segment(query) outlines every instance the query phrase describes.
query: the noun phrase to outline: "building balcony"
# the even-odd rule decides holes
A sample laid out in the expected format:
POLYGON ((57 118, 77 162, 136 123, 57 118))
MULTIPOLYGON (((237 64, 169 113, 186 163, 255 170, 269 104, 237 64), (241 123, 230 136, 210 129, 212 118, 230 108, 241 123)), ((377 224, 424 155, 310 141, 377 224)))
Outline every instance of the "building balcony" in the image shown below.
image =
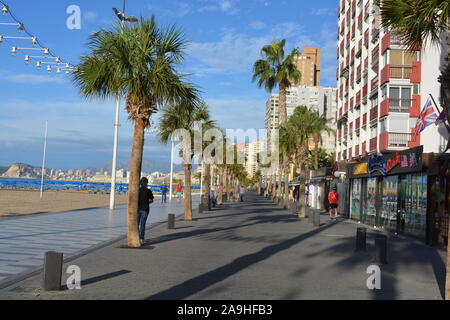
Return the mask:
POLYGON ((367 1, 366 5, 365 3, 364 14, 364 19, 367 19, 369 17, 370 13, 369 10, 370 12, 370 1, 367 1))
POLYGON ((359 58, 361 56, 362 50, 362 40, 363 39, 359 40, 355 54, 356 58, 359 58))
POLYGON ((367 49, 368 48, 369 42, 369 30, 366 30, 364 34, 364 45, 367 49))
POLYGON ((367 101, 368 90, 368 86, 367 84, 363 86, 362 93, 362 102, 364 105, 367 101))
POLYGON ((387 65, 382 69, 381 74, 381 81, 380 85, 390 81, 391 79, 395 79, 408 80, 412 83, 421 83, 421 62, 416 61, 411 65, 387 65))
POLYGON ((363 14, 362 11, 358 17, 358 28, 361 32, 363 25, 363 14))
POLYGON ((378 106, 376 106, 370 109, 370 121, 373 121, 378 119, 378 106))
POLYGON ((415 143, 416 139, 415 135, 412 133, 398 133, 388 132, 384 132, 380 134, 380 151, 398 150, 411 148, 411 146, 415 143))
POLYGON ((407 113, 414 114, 414 116, 418 115, 419 108, 415 106, 419 104, 415 103, 417 99, 397 99, 387 98, 381 102, 380 107, 380 118, 387 116, 391 112, 403 113, 407 113))
POLYGON ((361 104, 361 93, 359 90, 356 94, 355 101, 355 106, 356 108, 360 106, 361 104))
POLYGON ((378 139, 377 137, 370 139, 369 144, 369 152, 377 151, 377 147, 378 139))
POLYGON ((365 142, 362 143, 361 151, 361 155, 364 155, 367 151, 366 152, 367 148, 366 150, 367 143, 365 142))
POLYGON ((378 92, 379 83, 379 79, 378 75, 374 77, 371 81, 371 95, 377 92, 378 92))
POLYGON ((367 124, 367 113, 365 113, 362 118, 362 124, 363 128, 365 128, 367 124))
POLYGON ((390 49, 391 37, 391 33, 389 32, 387 32, 383 37, 381 41, 381 54, 384 54, 385 51, 389 49, 390 49))
POLYGON ((373 67, 378 65, 379 59, 379 45, 378 45, 372 50, 371 57, 371 66, 373 67))
POLYGON ((359 145, 356 145, 354 149, 355 149, 355 153, 354 156, 357 157, 360 155, 359 149, 360 151, 359 145))
POLYGON ((355 128, 356 130, 360 129, 361 119, 361 117, 358 117, 355 121, 355 128))

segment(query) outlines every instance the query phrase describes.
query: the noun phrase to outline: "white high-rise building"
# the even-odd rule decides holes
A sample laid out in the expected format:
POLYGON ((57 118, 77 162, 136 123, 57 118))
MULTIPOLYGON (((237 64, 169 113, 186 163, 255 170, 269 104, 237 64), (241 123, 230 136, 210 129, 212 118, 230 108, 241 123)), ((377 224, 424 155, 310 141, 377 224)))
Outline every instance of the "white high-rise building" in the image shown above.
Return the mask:
MULTIPOLYGON (((305 106, 309 109, 318 111, 320 115, 325 115, 329 121, 328 126, 335 130, 336 128, 336 113, 337 109, 336 88, 315 87, 307 86, 298 86, 300 87, 290 88, 287 91, 287 98, 286 105, 288 118, 292 115, 298 106, 305 106)), ((268 141, 273 141, 273 130, 279 128, 279 94, 273 94, 266 103, 266 112, 265 127, 267 131, 268 141)), ((323 140, 322 147, 330 153, 333 153, 335 149, 335 134, 328 134, 324 133, 322 139, 323 140)), ((271 151, 272 144, 268 144, 271 151)))
POLYGON ((246 164, 245 165, 247 172, 251 178, 259 169, 258 158, 258 154, 264 150, 265 146, 265 141, 261 140, 255 140, 255 141, 245 145, 246 164))

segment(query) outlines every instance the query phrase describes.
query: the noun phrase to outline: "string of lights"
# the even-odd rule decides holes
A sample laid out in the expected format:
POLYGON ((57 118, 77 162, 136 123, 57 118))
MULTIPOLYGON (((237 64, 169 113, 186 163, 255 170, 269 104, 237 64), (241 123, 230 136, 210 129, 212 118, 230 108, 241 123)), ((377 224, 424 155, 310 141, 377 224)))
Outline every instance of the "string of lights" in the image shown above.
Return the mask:
POLYGON ((56 70, 56 74, 60 74, 63 70, 68 74, 75 70, 75 66, 69 62, 64 60, 59 56, 56 55, 25 27, 25 24, 18 19, 11 10, 9 5, 4 2, 5 1, 0 0, 0 4, 2 7, 1 12, 3 17, 9 16, 14 22, 4 22, 0 20, 0 26, 16 26, 19 33, 23 33, 27 36, 8 36, 4 35, 0 31, 0 44, 5 42, 11 45, 11 54, 16 55, 20 50, 24 55, 24 61, 28 64, 33 60, 35 60, 35 67, 40 70, 43 65, 47 65, 46 69, 50 74, 55 66, 56 70), (31 43, 31 47, 22 47, 15 44, 10 40, 29 40, 31 43), (33 55, 29 52, 37 52, 44 54, 42 55, 33 55), (52 60, 51 62, 47 62, 47 60, 52 60))

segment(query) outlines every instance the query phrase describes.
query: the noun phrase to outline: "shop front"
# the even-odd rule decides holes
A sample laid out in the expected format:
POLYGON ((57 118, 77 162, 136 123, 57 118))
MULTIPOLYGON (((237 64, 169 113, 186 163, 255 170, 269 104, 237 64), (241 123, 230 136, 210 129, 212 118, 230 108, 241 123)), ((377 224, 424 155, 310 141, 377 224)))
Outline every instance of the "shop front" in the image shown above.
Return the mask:
POLYGON ((315 209, 324 210, 328 211, 329 209, 328 194, 330 190, 331 184, 334 178, 332 174, 332 168, 322 168, 317 170, 311 171, 311 176, 308 182, 308 205, 315 209))
POLYGON ((411 149, 382 156, 375 155, 370 157, 367 161, 348 165, 348 176, 350 180, 350 215, 352 219, 374 227, 426 240, 428 235, 427 226, 428 175, 424 162, 423 147, 411 149))

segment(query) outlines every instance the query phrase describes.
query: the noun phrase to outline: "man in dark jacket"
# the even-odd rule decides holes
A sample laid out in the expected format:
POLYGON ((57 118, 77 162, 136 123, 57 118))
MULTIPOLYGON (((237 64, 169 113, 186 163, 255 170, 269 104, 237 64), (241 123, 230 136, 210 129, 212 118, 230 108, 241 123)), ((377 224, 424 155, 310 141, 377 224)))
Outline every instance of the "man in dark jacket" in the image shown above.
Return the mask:
POLYGON ((150 205, 154 200, 154 196, 151 190, 148 189, 148 179, 144 177, 141 180, 141 185, 139 191, 138 217, 138 227, 140 238, 141 245, 145 244, 145 232, 146 224, 150 210, 150 205))

